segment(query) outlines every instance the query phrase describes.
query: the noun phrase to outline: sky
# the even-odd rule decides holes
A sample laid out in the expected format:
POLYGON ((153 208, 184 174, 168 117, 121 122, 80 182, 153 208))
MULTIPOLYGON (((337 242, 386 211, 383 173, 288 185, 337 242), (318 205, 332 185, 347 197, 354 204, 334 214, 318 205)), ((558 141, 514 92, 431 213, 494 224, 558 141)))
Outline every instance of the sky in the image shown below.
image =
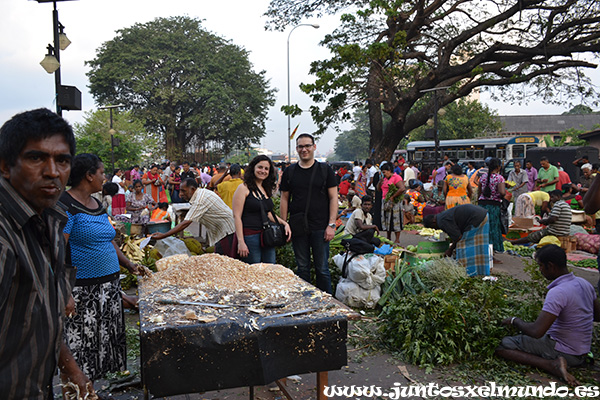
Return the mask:
MULTIPOLYGON (((286 45, 290 27, 284 32, 266 31, 264 12, 268 9, 269 0, 222 0, 218 1, 198 0, 76 0, 57 2, 59 19, 72 43, 66 50, 60 52, 62 85, 76 86, 82 93, 82 111, 64 111, 63 116, 70 122, 84 123, 84 111, 94 111, 99 107, 88 92, 85 61, 92 60, 100 46, 114 37, 117 30, 163 17, 183 15, 204 20, 203 24, 206 29, 248 50, 255 71, 265 70, 271 87, 276 89, 276 103, 269 111, 265 137, 259 144, 275 152, 288 153, 287 118, 279 109, 287 103, 287 70, 286 45)), ((54 77, 43 70, 39 63, 46 53, 46 46, 52 42, 52 4, 28 0, 2 0, 2 21, 0 35, 5 38, 0 44, 0 87, 3 94, 0 98, 0 122, 5 121, 18 112, 40 107, 54 108, 54 77)), ((328 58, 329 52, 319 44, 323 37, 334 30, 338 21, 338 17, 331 16, 324 18, 307 20, 302 23, 320 24, 319 30, 305 25, 296 29, 290 37, 290 92, 291 104, 297 104, 304 110, 312 104, 310 98, 301 92, 298 85, 303 82, 310 82, 315 79, 308 74, 311 61, 328 58)), ((499 115, 559 114, 565 111, 564 107, 550 106, 537 101, 522 105, 491 101, 484 92, 480 100, 497 111, 499 115)), ((324 154, 333 149, 337 132, 331 127, 317 143, 317 151, 324 154)), ((310 132, 316 130, 308 112, 291 120, 291 130, 300 123, 299 132, 310 132)), ((600 79, 597 69, 593 74, 596 85, 600 79)), ((349 129, 347 125, 340 125, 341 129, 349 129)))

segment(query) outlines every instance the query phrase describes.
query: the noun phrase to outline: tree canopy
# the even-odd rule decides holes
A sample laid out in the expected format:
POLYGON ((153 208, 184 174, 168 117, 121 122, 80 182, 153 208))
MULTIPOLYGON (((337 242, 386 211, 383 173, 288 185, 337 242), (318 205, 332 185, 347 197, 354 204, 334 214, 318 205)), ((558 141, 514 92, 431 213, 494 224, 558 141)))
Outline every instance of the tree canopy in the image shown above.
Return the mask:
MULTIPOLYGON (((135 118, 130 112, 113 110, 113 122, 114 136, 120 143, 114 147, 115 157, 115 167, 122 168, 128 168, 145 160, 145 158, 162 149, 157 139, 147 132, 142 122, 135 118)), ((92 153, 98 155, 104 163, 108 174, 112 175, 113 171, 109 171, 111 164, 111 143, 109 110, 97 110, 93 112, 86 112, 84 123, 74 123, 74 129, 78 153, 92 153)))
POLYGON ((329 124, 350 118, 349 109, 366 101, 369 107, 370 125, 370 147, 375 148, 375 159, 389 159, 400 140, 413 130, 425 124, 434 108, 435 96, 441 108, 479 88, 495 88, 494 93, 508 102, 538 96, 549 102, 555 101, 563 104, 570 98, 597 100, 595 89, 582 70, 595 67, 600 47, 600 2, 585 0, 397 0, 302 0, 291 2, 284 0, 272 0, 266 14, 269 18, 268 28, 281 30, 306 18, 328 13, 342 13, 339 27, 321 42, 333 53, 331 59, 312 62, 311 72, 317 77, 314 83, 301 85, 318 105, 310 107, 312 115, 319 128, 316 134, 322 133, 329 124), (391 117, 391 123, 384 129, 381 119, 382 111, 391 117))
POLYGON ((578 114, 578 115, 583 114, 590 114, 594 113, 593 109, 590 107, 586 105, 582 104, 578 104, 573 107, 569 110, 562 113, 563 115, 578 114))
POLYGON ((368 158, 369 152, 369 126, 368 115, 365 109, 363 108, 355 111, 351 120, 354 127, 352 129, 341 132, 336 138, 335 141, 334 149, 338 159, 342 160, 350 161, 368 158))
POLYGON ((188 145, 202 146, 207 141, 219 143, 226 154, 233 147, 260 139, 265 133, 264 126, 268 109, 274 102, 274 91, 268 87, 264 71, 254 73, 246 50, 203 29, 199 20, 186 17, 158 18, 150 22, 119 30, 115 38, 106 42, 98 49, 96 58, 85 63, 91 67, 87 75, 90 81, 90 91, 98 104, 122 103, 137 116, 143 119, 147 129, 162 134, 166 144, 167 158, 174 160, 180 158, 188 145))

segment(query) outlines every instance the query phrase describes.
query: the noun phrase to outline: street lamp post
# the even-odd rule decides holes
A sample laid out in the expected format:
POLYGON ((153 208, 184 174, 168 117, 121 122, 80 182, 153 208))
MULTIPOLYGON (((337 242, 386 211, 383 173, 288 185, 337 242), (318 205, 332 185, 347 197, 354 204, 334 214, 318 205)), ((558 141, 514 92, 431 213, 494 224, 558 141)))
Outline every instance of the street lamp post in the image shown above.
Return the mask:
POLYGON ((111 177, 114 173, 115 165, 114 151, 115 141, 114 135, 116 132, 113 128, 113 115, 112 110, 121 107, 125 106, 123 104, 119 104, 115 105, 110 105, 98 108, 103 110, 108 109, 110 113, 110 126, 109 130, 111 142, 111 171, 110 173, 111 177))
POLYGON ((287 42, 287 103, 288 109, 287 122, 288 152, 288 162, 292 163, 291 162, 291 117, 289 113, 290 99, 290 37, 293 31, 297 28, 303 26, 311 26, 316 29, 320 28, 318 24, 299 24, 292 29, 288 35, 287 42))
POLYGON ((439 90, 444 90, 449 88, 449 86, 445 86, 443 87, 437 87, 429 89, 421 90, 421 93, 433 92, 434 98, 434 113, 433 117, 434 135, 434 152, 435 156, 434 158, 435 164, 435 168, 438 168, 439 148, 438 120, 438 116, 439 106, 437 92, 439 90))
POLYGON ((77 88, 69 86, 63 86, 61 82, 60 59, 60 50, 65 50, 71 42, 64 33, 64 26, 59 22, 56 2, 61 1, 69 1, 67 0, 37 0, 38 3, 53 3, 53 10, 52 14, 53 22, 53 46, 48 45, 48 55, 53 55, 56 60, 56 64, 49 70, 43 63, 46 61, 47 57, 42 61, 42 65, 46 71, 50 73, 54 72, 55 82, 55 91, 56 113, 62 117, 62 110, 81 110, 81 93, 77 88))

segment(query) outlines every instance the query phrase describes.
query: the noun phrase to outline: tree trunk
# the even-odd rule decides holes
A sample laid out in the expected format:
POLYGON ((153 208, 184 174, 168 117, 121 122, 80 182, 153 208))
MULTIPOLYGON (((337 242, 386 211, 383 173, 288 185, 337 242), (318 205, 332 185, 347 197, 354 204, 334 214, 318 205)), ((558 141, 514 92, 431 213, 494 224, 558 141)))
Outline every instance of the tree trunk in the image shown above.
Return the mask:
POLYGON ((374 144, 375 149, 373 158, 379 162, 384 161, 392 161, 392 156, 400 141, 404 136, 404 124, 393 118, 387 126, 383 135, 380 141, 374 144))
MULTIPOLYGON (((381 105, 381 98, 379 80, 380 65, 377 62, 373 61, 370 68, 366 90, 367 94, 368 111, 369 117, 370 133, 369 148, 368 150, 369 158, 373 158, 375 156, 372 152, 378 143, 380 143, 383 137, 383 123, 381 105)), ((376 157, 374 161, 379 160, 376 157)))

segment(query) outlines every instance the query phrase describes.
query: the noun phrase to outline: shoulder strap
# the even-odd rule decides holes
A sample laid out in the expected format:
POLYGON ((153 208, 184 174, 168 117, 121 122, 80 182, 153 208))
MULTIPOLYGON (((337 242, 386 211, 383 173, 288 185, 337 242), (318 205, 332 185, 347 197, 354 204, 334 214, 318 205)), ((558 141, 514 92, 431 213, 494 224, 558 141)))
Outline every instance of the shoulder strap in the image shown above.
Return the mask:
POLYGON ((323 163, 319 163, 320 168, 323 181, 321 189, 322 194, 327 192, 326 183, 327 185, 328 168, 327 164, 323 163))
POLYGON ((287 180, 288 186, 289 188, 293 177, 293 176, 295 169, 296 164, 292 164, 288 167, 289 171, 289 172, 287 176, 288 179, 287 180))
POLYGON ((319 165, 318 161, 315 161, 317 164, 315 169, 313 169, 309 183, 309 187, 308 196, 305 209, 304 217, 306 225, 308 226, 307 216, 308 214, 309 207, 310 205, 312 192, 314 179, 316 172, 319 167, 319 165))
MULTIPOLYGON (((264 206, 263 201, 267 199, 260 191, 261 190, 256 190, 255 192, 255 196, 258 200, 260 204, 261 210, 261 215, 263 223, 263 227, 267 227, 269 223, 269 221, 267 213, 264 206)), ((270 211, 274 219, 274 222, 279 224, 277 217, 274 212, 272 208, 270 211)))

